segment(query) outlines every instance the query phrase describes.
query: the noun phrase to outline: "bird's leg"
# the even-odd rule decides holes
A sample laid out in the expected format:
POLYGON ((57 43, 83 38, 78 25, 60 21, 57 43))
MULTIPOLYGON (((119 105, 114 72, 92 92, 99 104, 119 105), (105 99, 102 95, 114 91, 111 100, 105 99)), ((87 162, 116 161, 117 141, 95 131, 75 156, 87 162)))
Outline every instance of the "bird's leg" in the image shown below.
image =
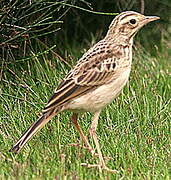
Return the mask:
POLYGON ((83 163, 82 165, 89 167, 99 167, 99 169, 100 171, 105 170, 112 173, 116 173, 117 172, 116 170, 112 170, 107 167, 106 165, 100 149, 100 147, 96 133, 96 131, 98 123, 98 119, 101 111, 99 111, 95 113, 93 119, 89 132, 90 132, 90 136, 93 138, 94 142, 95 143, 99 158, 99 164, 92 165, 83 163))
POLYGON ((83 142, 84 143, 86 147, 81 146, 78 144, 69 144, 72 146, 76 146, 87 149, 94 157, 95 153, 93 149, 89 143, 87 138, 84 134, 79 124, 78 125, 77 117, 78 119, 78 114, 74 113, 73 114, 71 118, 71 120, 74 125, 76 129, 79 133, 83 142))
MULTIPOLYGON (((95 152, 95 151, 91 146, 88 141, 88 139, 84 134, 79 124, 78 123, 77 118, 78 120, 78 114, 74 113, 71 118, 71 120, 75 127, 78 131, 84 144, 86 145, 84 146, 83 146, 79 144, 73 143, 69 145, 72 146, 73 146, 85 149, 89 151, 92 155, 94 157, 99 157, 99 154, 95 152)), ((104 157, 105 160, 109 160, 113 158, 108 157, 104 157)))

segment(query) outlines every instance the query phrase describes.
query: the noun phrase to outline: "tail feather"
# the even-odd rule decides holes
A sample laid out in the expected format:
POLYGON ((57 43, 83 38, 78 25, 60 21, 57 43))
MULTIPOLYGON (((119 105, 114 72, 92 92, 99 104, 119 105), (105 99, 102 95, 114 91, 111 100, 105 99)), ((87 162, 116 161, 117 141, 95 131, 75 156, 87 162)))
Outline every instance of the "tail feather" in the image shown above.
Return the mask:
POLYGON ((30 127, 20 138, 17 142, 10 150, 10 152, 12 152, 19 153, 20 151, 27 142, 42 128, 45 124, 49 122, 52 117, 54 117, 55 114, 57 114, 53 111, 49 112, 51 113, 46 113, 41 116, 37 121, 33 123, 30 127))

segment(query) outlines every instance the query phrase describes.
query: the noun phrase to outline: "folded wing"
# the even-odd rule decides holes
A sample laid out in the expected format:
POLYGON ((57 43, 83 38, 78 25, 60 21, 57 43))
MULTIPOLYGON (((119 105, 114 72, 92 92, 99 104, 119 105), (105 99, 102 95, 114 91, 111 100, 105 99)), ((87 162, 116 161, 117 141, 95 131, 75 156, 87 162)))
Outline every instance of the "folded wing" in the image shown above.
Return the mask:
POLYGON ((116 58, 113 53, 106 52, 105 54, 103 50, 103 52, 94 55, 97 55, 95 56, 91 55, 91 57, 87 57, 84 55, 83 57, 75 67, 66 77, 60 84, 52 96, 49 100, 46 106, 42 112, 46 112, 55 107, 61 106, 68 102, 74 98, 84 94, 103 84, 110 82, 110 80, 115 78, 116 73, 117 69, 116 58))

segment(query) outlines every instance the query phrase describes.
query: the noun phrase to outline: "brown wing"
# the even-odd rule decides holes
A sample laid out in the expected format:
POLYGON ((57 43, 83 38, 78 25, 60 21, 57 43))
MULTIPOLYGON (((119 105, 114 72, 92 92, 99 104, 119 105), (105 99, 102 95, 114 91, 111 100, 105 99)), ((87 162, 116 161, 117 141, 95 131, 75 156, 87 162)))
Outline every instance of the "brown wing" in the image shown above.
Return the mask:
POLYGON ((109 82, 112 77, 113 77, 115 73, 117 68, 116 59, 114 56, 113 58, 109 58, 102 61, 98 63, 97 63, 87 70, 82 73, 78 74, 76 74, 74 78, 76 83, 82 86, 98 86, 109 82))
POLYGON ((75 67, 66 77, 60 84, 56 90, 55 91, 53 95, 49 100, 48 103, 43 111, 43 112, 47 112, 49 110, 54 107, 60 106, 74 98, 86 93, 91 90, 98 87, 98 86, 109 82, 115 75, 115 74, 117 67, 116 59, 119 59, 115 57, 113 53, 114 52, 110 53, 104 50, 102 50, 97 55, 96 48, 88 50, 88 53, 83 56, 75 67), (90 50, 95 53, 94 54, 90 52, 90 50), (91 54, 91 56, 88 55, 91 54))
POLYGON ((57 89, 51 97, 48 102, 43 111, 43 113, 47 112, 48 111, 52 108, 63 105, 65 103, 77 96, 78 96, 84 93, 91 88, 88 86, 81 86, 75 83, 76 82, 72 79, 67 79, 69 80, 63 80, 65 81, 61 82, 60 87, 62 83, 64 85, 60 88, 57 88, 57 89))

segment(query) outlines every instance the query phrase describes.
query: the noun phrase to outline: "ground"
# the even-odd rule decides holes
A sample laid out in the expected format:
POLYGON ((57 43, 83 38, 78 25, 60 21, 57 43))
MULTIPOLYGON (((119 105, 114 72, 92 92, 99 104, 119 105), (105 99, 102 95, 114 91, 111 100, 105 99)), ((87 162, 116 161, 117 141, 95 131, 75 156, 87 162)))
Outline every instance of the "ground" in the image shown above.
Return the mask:
MULTIPOLYGON (((1 99, 0 110, 0 179, 100 179, 171 179, 171 132, 170 128, 171 112, 170 96, 171 86, 171 62, 167 53, 158 52, 153 56, 143 49, 135 49, 132 70, 129 82, 120 96, 114 102, 104 109, 100 117, 99 123, 97 131, 103 154, 113 158, 107 162, 108 167, 119 170, 118 174, 103 173, 99 173, 98 169, 88 169, 79 165, 84 162, 93 163, 97 162, 97 158, 92 158, 90 154, 85 150, 69 146, 70 143, 80 142, 78 133, 75 130, 69 119, 70 113, 68 112, 59 114, 39 133, 26 145, 19 155, 8 152, 12 145, 29 126, 32 122, 36 120, 45 104, 62 77, 67 73, 70 68, 58 59, 49 59, 46 54, 41 54, 40 57, 34 56, 21 62, 11 63, 3 71, 3 75, 0 94, 1 99)), ((91 121, 91 114, 87 113, 80 116, 79 122, 86 133, 91 121)))

